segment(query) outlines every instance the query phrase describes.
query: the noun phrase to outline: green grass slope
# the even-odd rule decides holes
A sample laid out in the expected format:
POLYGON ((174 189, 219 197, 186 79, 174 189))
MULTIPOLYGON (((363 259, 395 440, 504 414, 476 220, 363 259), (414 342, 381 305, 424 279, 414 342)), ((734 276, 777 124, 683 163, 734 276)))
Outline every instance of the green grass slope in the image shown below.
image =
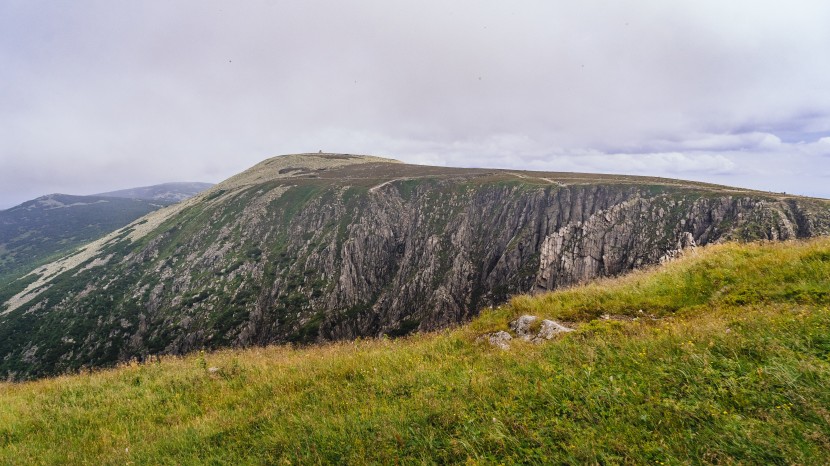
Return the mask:
POLYGON ((828 464, 830 456, 830 238, 780 244, 723 245, 706 248, 659 268, 539 297, 519 297, 458 329, 395 340, 368 340, 301 349, 278 347, 200 354, 100 372, 0 386, 0 464, 395 464, 447 463, 612 464, 828 464), (476 340, 483 333, 506 328, 508 321, 523 313, 562 319, 578 327, 576 331, 541 345, 515 341, 504 351, 476 340))

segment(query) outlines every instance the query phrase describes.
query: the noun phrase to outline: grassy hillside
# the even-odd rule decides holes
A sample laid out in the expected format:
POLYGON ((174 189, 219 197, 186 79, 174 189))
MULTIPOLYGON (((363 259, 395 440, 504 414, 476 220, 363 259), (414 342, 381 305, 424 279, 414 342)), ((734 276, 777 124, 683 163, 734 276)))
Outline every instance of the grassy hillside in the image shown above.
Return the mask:
POLYGON ((794 243, 713 246, 657 269, 538 297, 519 297, 458 329, 395 340, 368 340, 303 349, 280 347, 200 354, 100 372, 0 386, 0 464, 166 464, 427 463, 466 462, 470 464, 508 463, 757 464, 828 464, 830 456, 830 238, 794 243), (514 340, 507 351, 476 340, 483 333, 506 328, 510 319, 524 313, 563 319, 576 325, 578 330, 540 346, 514 340))

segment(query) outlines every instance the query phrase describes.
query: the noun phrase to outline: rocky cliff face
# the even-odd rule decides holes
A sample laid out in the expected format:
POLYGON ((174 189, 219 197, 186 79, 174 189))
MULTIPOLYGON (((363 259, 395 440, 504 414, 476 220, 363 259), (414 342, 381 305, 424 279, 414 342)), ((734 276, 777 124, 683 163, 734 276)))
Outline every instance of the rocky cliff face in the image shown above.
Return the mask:
POLYGON ((19 378, 107 364, 136 357, 232 345, 241 346, 286 342, 302 343, 434 329, 464 321, 487 305, 504 301, 512 294, 553 289, 597 277, 612 275, 670 258, 686 247, 733 239, 786 239, 830 233, 830 207, 824 201, 774 195, 694 183, 645 178, 409 166, 378 158, 312 154, 273 158, 192 199, 149 216, 24 280, 0 312, 0 374, 19 378))

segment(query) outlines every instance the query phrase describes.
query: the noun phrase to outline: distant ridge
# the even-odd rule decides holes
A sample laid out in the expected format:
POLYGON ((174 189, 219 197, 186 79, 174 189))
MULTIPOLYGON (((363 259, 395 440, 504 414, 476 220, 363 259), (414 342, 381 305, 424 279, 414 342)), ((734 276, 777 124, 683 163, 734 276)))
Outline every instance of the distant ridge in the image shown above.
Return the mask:
POLYGON ((0 211, 0 286, 17 277, 30 271, 45 261, 67 254, 77 247, 124 226, 147 214, 172 203, 171 201, 92 196, 76 196, 56 193, 42 196, 6 210, 0 211))
POLYGON ((78 247, 126 225, 151 212, 189 198, 213 186, 209 183, 191 182, 175 182, 149 186, 132 188, 94 195, 80 196, 55 193, 39 197, 8 209, 0 211, 0 287, 44 263, 70 253, 78 247))
POLYGON ((214 184, 201 182, 170 182, 156 185, 139 187, 96 194, 94 196, 150 200, 173 202, 178 202, 192 197, 201 192, 210 188, 214 184))

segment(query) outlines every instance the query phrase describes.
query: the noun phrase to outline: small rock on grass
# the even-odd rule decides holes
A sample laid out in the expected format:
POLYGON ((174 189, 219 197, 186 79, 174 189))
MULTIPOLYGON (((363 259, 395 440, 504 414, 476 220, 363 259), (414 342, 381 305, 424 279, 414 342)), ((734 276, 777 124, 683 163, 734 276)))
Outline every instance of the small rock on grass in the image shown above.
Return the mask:
POLYGON ((523 315, 509 323, 509 328, 519 337, 529 340, 533 332, 532 327, 533 329, 534 323, 539 319, 535 316, 527 315, 523 315))
MULTIPOLYGON (((519 338, 536 343, 540 343, 550 339, 559 334, 573 331, 573 329, 564 326, 555 321, 546 319, 542 320, 538 325, 534 324, 539 320, 538 316, 524 315, 509 323, 509 327, 516 335, 519 338)), ((509 349, 509 342, 514 337, 506 331, 500 331, 494 333, 483 335, 480 339, 486 339, 492 345, 504 349, 509 349)))
POLYGON ((504 331, 498 331, 488 336, 489 343, 502 349, 509 349, 509 341, 512 340, 512 336, 508 332, 504 331))
POLYGON ((548 340, 552 338, 556 335, 560 333, 565 333, 573 331, 573 329, 564 326, 555 321, 546 319, 542 321, 540 329, 537 335, 534 339, 534 341, 543 339, 548 340))
POLYGON ((539 318, 531 315, 524 315, 509 323, 510 329, 514 331, 517 336, 529 341, 540 342, 543 340, 548 340, 560 333, 569 332, 573 330, 560 324, 556 321, 545 319, 536 325, 539 318))

